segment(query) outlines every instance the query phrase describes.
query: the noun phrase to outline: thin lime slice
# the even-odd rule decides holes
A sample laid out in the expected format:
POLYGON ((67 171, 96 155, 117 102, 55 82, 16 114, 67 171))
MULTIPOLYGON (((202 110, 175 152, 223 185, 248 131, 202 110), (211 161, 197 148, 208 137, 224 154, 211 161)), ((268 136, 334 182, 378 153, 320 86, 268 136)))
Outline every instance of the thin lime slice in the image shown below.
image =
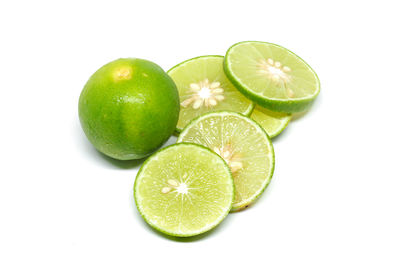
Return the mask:
POLYGON ((234 193, 234 185, 229 167, 221 157, 207 148, 194 144, 177 144, 162 149, 145 161, 137 175, 134 187, 134 194, 137 207, 144 220, 152 227, 166 234, 181 237, 198 235, 215 227, 224 219, 231 209, 234 193))
POLYGON ((177 142, 197 143, 206 146, 213 150, 224 158, 231 169, 234 179, 236 192, 234 201, 232 211, 236 211, 244 208, 251 204, 264 190, 269 183, 272 177, 274 169, 274 153, 272 144, 268 136, 261 126, 251 119, 235 112, 214 112, 203 115, 193 120, 182 132, 178 138, 177 142))
POLYGON ((238 112, 248 116, 255 105, 239 92, 224 74, 223 65, 223 56, 202 56, 196 58, 190 59, 179 64, 168 71, 168 73, 176 83, 179 93, 181 108, 176 130, 179 132, 194 118, 207 112, 225 110, 238 112))
POLYGON ((251 118, 257 122, 262 126, 269 136, 271 138, 275 137, 281 133, 286 127, 288 125, 291 118, 291 115, 289 114, 274 112, 264 108, 257 105, 254 109, 250 117, 251 118))
POLYGON ((289 113, 300 112, 308 109, 319 93, 320 89, 320 83, 316 74, 308 64, 292 52, 278 45, 264 42, 248 41, 235 44, 230 47, 226 54, 224 62, 224 69, 227 76, 238 89, 249 98, 258 104, 273 111, 289 113))

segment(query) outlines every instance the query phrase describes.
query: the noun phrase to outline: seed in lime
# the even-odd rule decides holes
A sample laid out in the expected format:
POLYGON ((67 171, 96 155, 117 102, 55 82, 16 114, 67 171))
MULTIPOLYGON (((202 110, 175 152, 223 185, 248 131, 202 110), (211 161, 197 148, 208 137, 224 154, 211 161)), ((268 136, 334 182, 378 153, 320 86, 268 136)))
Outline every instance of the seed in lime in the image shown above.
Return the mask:
POLYGON ((262 193, 269 183, 272 177, 274 169, 274 152, 272 144, 268 136, 262 127, 253 120, 240 114, 233 112, 226 112, 222 111, 205 114, 193 120, 182 132, 179 136, 177 142, 197 143, 210 148, 220 155, 227 163, 230 167, 234 180, 236 192, 232 210, 234 211, 243 209, 252 203, 262 193))
POLYGON ((223 66, 223 56, 202 56, 196 58, 190 59, 179 64, 168 71, 168 73, 176 83, 180 95, 181 107, 179 118, 177 125, 177 131, 179 132, 194 118, 207 112, 225 110, 239 112, 248 116, 254 107, 253 103, 240 93, 227 78, 224 73, 223 66))
POLYGON ((259 105, 277 112, 291 113, 304 111, 309 108, 319 93, 320 89, 320 83, 316 74, 308 64, 294 53, 278 45, 264 42, 248 41, 235 44, 228 49, 224 61, 224 69, 227 76, 231 81, 240 91, 259 105))
POLYGON ((142 158, 148 155, 160 147, 171 135, 175 129, 179 114, 179 96, 175 85, 171 78, 156 64, 143 59, 127 58, 113 61, 103 66, 92 75, 81 92, 79 103, 79 116, 82 127, 87 137, 97 150, 115 159, 126 160, 142 158))
POLYGON ((275 112, 256 105, 250 117, 251 118, 257 122, 262 126, 269 136, 271 138, 275 137, 281 133, 287 126, 288 125, 292 115, 288 114, 275 112))
POLYGON ((169 235, 182 237, 198 235, 214 228, 224 219, 231 209, 234 193, 234 186, 231 173, 228 166, 222 158, 207 148, 194 144, 175 144, 159 151, 146 160, 137 175, 134 187, 134 196, 137 207, 144 220, 151 226, 159 231, 169 235))

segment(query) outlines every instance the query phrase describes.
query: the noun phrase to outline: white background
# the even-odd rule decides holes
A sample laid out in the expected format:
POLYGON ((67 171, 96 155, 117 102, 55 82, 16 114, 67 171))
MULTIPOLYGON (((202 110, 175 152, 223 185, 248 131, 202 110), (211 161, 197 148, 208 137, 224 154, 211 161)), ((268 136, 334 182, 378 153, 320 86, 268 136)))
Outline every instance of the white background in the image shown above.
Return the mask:
POLYGON ((400 67, 399 10, 395 1, 170 1, 1 1, 0 6, 0 109, 1 113, 0 150, 0 266, 303 266, 400 266, 400 242, 399 101, 400 97, 399 74, 400 67), (256 40, 273 42, 287 47, 305 59, 317 72, 321 81, 321 94, 310 112, 291 123, 284 133, 273 141, 276 153, 276 169, 272 183, 256 204, 243 212, 232 214, 214 231, 207 235, 182 242, 166 238, 150 229, 139 216, 133 202, 132 187, 140 162, 119 162, 101 155, 88 142, 79 125, 77 107, 80 91, 91 74, 103 64, 121 57, 138 57, 156 62, 166 70, 178 63, 192 57, 209 54, 224 54, 231 44, 244 40, 256 40))

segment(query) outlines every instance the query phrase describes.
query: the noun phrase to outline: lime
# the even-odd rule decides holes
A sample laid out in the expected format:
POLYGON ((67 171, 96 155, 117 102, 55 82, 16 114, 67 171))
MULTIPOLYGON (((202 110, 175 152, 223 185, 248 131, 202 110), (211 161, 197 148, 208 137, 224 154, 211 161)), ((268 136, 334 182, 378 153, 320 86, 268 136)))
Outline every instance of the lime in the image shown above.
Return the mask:
POLYGON ((286 127, 291 119, 291 115, 289 114, 274 112, 264 108, 257 105, 256 105, 250 117, 251 118, 257 122, 262 126, 269 136, 271 138, 275 137, 281 133, 286 127))
POLYGON ((178 138, 177 142, 197 143, 210 148, 220 155, 227 163, 230 167, 234 180, 236 192, 232 210, 239 210, 248 206, 262 193, 269 183, 272 177, 274 169, 274 153, 272 144, 268 136, 261 126, 251 119, 238 113, 221 111, 205 114, 193 120, 182 132, 178 138))
POLYGON ((306 62, 292 52, 278 45, 264 42, 249 41, 237 43, 230 47, 226 54, 224 62, 224 69, 226 74, 231 81, 241 92, 258 104, 273 111, 289 113, 300 112, 308 109, 317 96, 320 90, 320 85, 319 80, 316 74, 306 62))
POLYGON ((168 73, 176 83, 180 95, 181 107, 178 124, 177 125, 177 131, 179 132, 194 118, 207 112, 223 110, 234 111, 247 115, 252 111, 254 104, 240 93, 226 77, 223 70, 223 56, 202 56, 196 58, 190 59, 179 64, 168 71, 168 73))
POLYGON ((222 158, 207 148, 194 144, 175 144, 160 150, 145 161, 137 175, 134 187, 134 196, 137 207, 144 220, 151 226, 159 231, 169 235, 185 237, 197 235, 212 229, 220 223, 230 211, 234 195, 234 186, 231 173, 228 166, 222 158))
POLYGON ((142 158, 150 154, 162 145, 171 135, 175 129, 179 114, 179 96, 175 85, 171 78, 156 64, 143 59, 127 58, 113 61, 103 66, 92 75, 81 92, 79 103, 79 116, 82 127, 87 137, 97 150, 115 159, 126 160, 142 158))

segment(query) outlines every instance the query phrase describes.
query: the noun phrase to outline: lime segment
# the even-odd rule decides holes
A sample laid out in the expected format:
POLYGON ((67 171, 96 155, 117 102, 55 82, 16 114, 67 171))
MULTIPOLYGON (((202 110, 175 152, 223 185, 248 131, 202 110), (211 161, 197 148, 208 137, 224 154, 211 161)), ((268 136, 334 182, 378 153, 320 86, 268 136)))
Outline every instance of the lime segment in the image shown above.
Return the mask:
POLYGON ((202 114, 213 111, 225 110, 238 112, 247 115, 251 112, 254 106, 252 102, 240 93, 233 85, 225 75, 223 68, 223 56, 203 56, 188 60, 179 64, 168 71, 169 74, 176 84, 179 92, 181 108, 177 128, 178 133, 194 118, 202 114))
POLYGON ((178 138, 177 142, 197 143, 208 147, 222 156, 230 167, 234 178, 236 192, 233 207, 233 211, 243 209, 252 203, 263 191, 269 183, 272 177, 274 169, 274 153, 272 144, 268 136, 261 126, 249 118, 240 114, 233 112, 213 112, 201 116, 191 122, 182 132, 178 138))
POLYGON ((274 112, 261 107, 257 105, 254 109, 250 117, 251 118, 257 122, 262 126, 269 136, 271 138, 275 137, 281 133, 287 126, 288 125, 291 118, 291 115, 283 113, 274 112))
POLYGON ((275 44, 263 42, 248 41, 235 44, 227 51, 224 62, 224 69, 227 76, 238 89, 244 94, 258 104, 273 111, 289 113, 300 112, 308 109, 318 94, 320 89, 320 84, 317 75, 309 65, 299 57, 287 49, 275 44))
POLYGON ((222 158, 207 148, 194 144, 176 144, 163 149, 147 159, 137 174, 134 189, 135 200, 139 211, 146 222, 156 229, 166 234, 177 236, 194 236, 210 230, 220 223, 230 211, 234 195, 234 186, 231 173, 228 166, 222 158))

